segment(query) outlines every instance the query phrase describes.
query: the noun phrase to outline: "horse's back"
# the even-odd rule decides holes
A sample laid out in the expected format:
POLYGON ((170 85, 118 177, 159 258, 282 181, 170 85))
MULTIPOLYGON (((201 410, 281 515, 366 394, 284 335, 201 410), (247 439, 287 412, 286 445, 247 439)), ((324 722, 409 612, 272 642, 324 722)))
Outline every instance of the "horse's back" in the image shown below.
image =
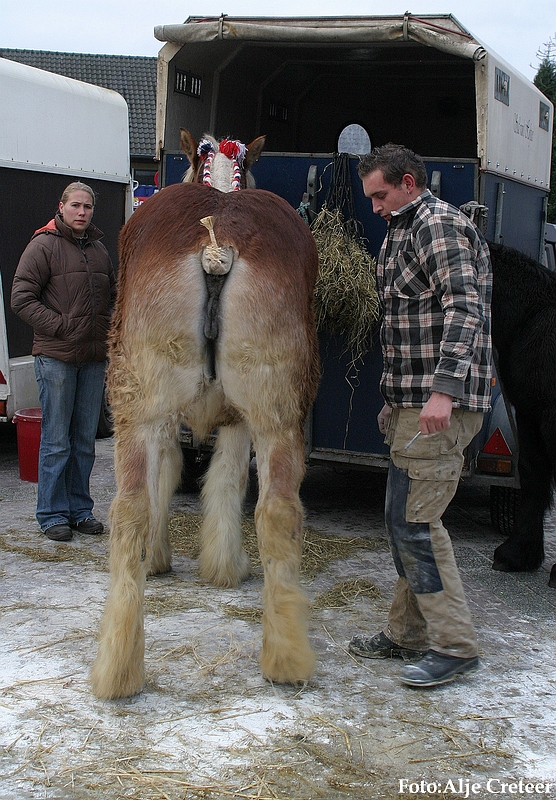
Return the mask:
POLYGON ((286 201, 271 192, 255 189, 247 189, 240 192, 223 193, 200 184, 174 184, 154 195, 137 209, 124 227, 120 239, 120 259, 125 270, 137 271, 139 263, 141 271, 157 271, 157 261, 171 259, 178 253, 195 251, 210 242, 207 231, 200 220, 213 215, 217 244, 234 246, 242 255, 256 257, 273 255, 279 261, 286 262, 281 271, 282 278, 288 274, 292 253, 298 252, 300 260, 295 266, 297 283, 302 274, 307 281, 315 281, 318 267, 316 248, 311 234, 306 225, 286 201))

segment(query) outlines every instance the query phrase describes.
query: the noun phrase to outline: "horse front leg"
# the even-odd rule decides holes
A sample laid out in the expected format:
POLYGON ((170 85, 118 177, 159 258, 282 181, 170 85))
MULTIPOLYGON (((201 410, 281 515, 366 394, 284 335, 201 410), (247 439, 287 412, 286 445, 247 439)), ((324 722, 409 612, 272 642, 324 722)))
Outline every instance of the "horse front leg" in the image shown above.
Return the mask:
MULTIPOLYGON (((178 437, 178 432, 174 423, 163 428, 159 446, 155 445, 155 450, 148 459, 153 465, 153 469, 149 470, 149 479, 151 483, 149 490, 150 497, 157 498, 155 505, 151 504, 151 546, 149 550, 149 561, 147 567, 147 575, 163 574, 171 569, 171 548, 168 536, 168 518, 171 499, 179 483, 182 464, 182 457, 178 437)), ((159 437, 155 436, 153 441, 157 442, 159 437)))
POLYGON ((315 658, 309 642, 307 630, 309 603, 300 585, 303 511, 299 497, 299 488, 305 471, 303 435, 301 431, 294 430, 274 436, 258 436, 255 442, 260 488, 255 518, 259 550, 264 570, 263 617, 263 637, 260 664, 264 677, 273 682, 295 684, 309 680, 314 672, 315 658))
POLYGON ((143 605, 147 566, 149 562, 149 539, 151 508, 148 487, 148 462, 146 437, 138 430, 126 425, 124 430, 116 430, 115 461, 117 493, 110 510, 110 587, 100 627, 98 653, 91 675, 92 690, 101 699, 112 699, 131 696, 141 691, 144 683, 144 642, 143 605))
POLYGON ((218 587, 228 588, 238 586, 250 573, 249 559, 242 545, 242 533, 241 526, 242 506, 246 491, 250 456, 250 433, 243 423, 221 427, 202 489, 203 521, 201 531, 200 573, 203 579, 218 587))

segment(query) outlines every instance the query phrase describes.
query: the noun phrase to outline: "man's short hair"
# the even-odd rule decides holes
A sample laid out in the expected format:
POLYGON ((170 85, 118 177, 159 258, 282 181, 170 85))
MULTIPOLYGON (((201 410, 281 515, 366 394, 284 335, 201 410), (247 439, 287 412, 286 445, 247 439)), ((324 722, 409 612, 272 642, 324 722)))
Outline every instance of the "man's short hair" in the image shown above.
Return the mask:
POLYGON ((362 156, 358 166, 358 177, 362 178, 376 170, 380 170, 383 174, 385 182, 395 186, 400 186, 404 174, 411 174, 414 178, 417 187, 424 189, 427 185, 427 175, 423 159, 405 146, 389 143, 382 146, 373 148, 371 152, 362 156))

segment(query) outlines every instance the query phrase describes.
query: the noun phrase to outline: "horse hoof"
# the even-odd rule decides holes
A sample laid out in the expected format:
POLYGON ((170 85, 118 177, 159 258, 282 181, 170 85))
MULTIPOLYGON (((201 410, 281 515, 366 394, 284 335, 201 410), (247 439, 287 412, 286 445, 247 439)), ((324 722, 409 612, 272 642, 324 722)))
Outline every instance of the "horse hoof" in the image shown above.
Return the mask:
POLYGON ((499 559, 495 559, 492 565, 493 570, 507 573, 509 572, 518 571, 506 562, 499 559))
MULTIPOLYGON (((509 573, 512 572, 533 572, 539 569, 542 563, 537 561, 533 563, 524 562, 517 564, 495 557, 492 565, 492 569, 497 571, 509 573)), ((555 582, 556 580, 556 573, 555 575, 555 582)))
POLYGON ((493 560, 492 569, 501 572, 529 572, 536 571, 542 565, 544 558, 544 553, 542 549, 538 548, 512 547, 508 546, 508 541, 497 547, 493 554, 493 560))
POLYGON ((265 669, 261 659, 261 666, 263 678, 270 683, 284 685, 301 686, 309 682, 314 673, 315 660, 311 653, 306 664, 286 665, 282 666, 276 665, 265 669))
POLYGON ((90 677, 91 687, 94 695, 98 698, 104 700, 113 700, 131 697, 141 692, 143 688, 145 679, 143 664, 122 666, 108 662, 101 654, 93 666, 90 677))
POLYGON ((150 577, 164 575, 171 573, 173 571, 171 564, 166 565, 152 566, 148 569, 147 573, 147 577, 150 577))
POLYGON ((554 564, 551 570, 550 577, 548 582, 548 586, 551 588, 556 588, 556 564, 554 564))

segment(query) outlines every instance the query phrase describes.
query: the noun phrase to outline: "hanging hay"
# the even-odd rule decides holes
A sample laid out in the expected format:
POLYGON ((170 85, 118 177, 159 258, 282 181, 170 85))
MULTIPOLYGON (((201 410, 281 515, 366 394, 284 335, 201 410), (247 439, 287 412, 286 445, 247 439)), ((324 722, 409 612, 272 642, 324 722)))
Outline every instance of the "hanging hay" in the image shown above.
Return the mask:
MULTIPOLYGON (((358 550, 380 550, 388 547, 384 539, 349 538, 326 535, 306 526, 303 530, 303 554, 301 568, 301 573, 304 578, 310 581, 327 568, 332 561, 347 558, 358 550)), ((202 517, 196 514, 177 512, 170 517, 168 526, 170 542, 175 552, 195 559, 199 553, 199 533, 202 517)), ((255 527, 252 519, 244 518, 242 527, 244 548, 249 556, 254 572, 262 571, 259 555, 255 527)))
POLYGON ((367 250, 363 242, 356 234, 356 226, 345 222, 342 211, 324 205, 311 226, 319 255, 320 268, 315 288, 315 310, 318 329, 328 331, 345 339, 346 351, 350 351, 354 359, 361 357, 371 348, 373 328, 379 317, 379 303, 376 286, 375 272, 376 262, 367 250))

